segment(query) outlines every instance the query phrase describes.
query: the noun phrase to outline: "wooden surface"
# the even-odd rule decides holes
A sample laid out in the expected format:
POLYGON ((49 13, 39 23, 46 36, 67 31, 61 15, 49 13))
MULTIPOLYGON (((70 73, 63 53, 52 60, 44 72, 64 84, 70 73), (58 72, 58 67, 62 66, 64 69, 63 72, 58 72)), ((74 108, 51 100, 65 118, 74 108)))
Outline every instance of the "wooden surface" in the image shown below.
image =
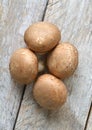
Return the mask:
POLYGON ((91 105, 91 109, 89 117, 87 126, 87 130, 92 130, 92 107, 91 105))
POLYGON ((67 0, 49 0, 45 16, 45 21, 49 21, 56 24, 61 30, 62 36, 62 41, 68 41, 72 43, 78 48, 79 54, 79 64, 78 68, 72 77, 69 78, 64 81, 67 86, 68 92, 68 99, 66 104, 58 111, 53 112, 42 109, 41 107, 37 105, 32 96, 32 85, 27 86, 23 99, 19 114, 16 125, 15 130, 31 130, 29 129, 36 130, 84 130, 87 119, 88 114, 92 97, 92 59, 92 45, 91 24, 91 14, 92 8, 91 10, 92 1, 90 0, 67 0))
MULTIPOLYGON (((92 98, 92 40, 91 29, 92 1, 90 0, 49 0, 44 20, 49 21, 56 24, 60 28, 62 36, 62 41, 68 41, 74 44, 78 48, 79 54, 79 64, 78 68, 72 77, 64 81, 67 86, 68 92, 68 99, 65 105, 58 111, 53 111, 55 112, 45 110, 38 105, 36 103, 33 99, 32 94, 32 90, 33 84, 27 86, 26 90, 20 85, 16 83, 11 79, 9 71, 9 60, 12 53, 18 48, 25 46, 23 39, 24 32, 29 25, 35 22, 43 19, 44 11, 46 6, 47 0, 7 0, 0 0, 0 73, 0 130, 58 130, 84 130, 87 121, 89 109, 90 109, 90 105, 92 98), (23 96, 23 101, 22 99, 23 96)), ((92 119, 90 114, 88 122, 87 130, 91 130, 92 124, 91 126, 92 119)))
POLYGON ((25 30, 29 25, 30 24, 36 21, 38 21, 42 19, 44 10, 46 5, 47 0, 24 0, 0 0, 0 130, 12 130, 14 126, 17 115, 23 92, 23 85, 19 85, 12 80, 10 76, 9 69, 9 60, 11 55, 17 48, 24 47, 25 45, 23 39, 23 35, 25 30))

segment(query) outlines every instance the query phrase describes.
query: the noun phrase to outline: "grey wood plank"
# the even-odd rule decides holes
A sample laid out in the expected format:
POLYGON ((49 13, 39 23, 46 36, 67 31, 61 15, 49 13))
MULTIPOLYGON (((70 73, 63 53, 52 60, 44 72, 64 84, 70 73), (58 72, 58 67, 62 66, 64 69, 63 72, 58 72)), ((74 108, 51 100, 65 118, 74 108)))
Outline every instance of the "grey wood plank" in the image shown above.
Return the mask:
POLYGON ((9 60, 11 55, 14 51, 15 50, 21 47, 23 47, 25 46, 23 38, 24 32, 29 25, 30 24, 34 22, 39 21, 42 19, 43 15, 47 0, 37 0, 39 1, 33 0, 0 0, 0 130, 12 130, 14 125, 17 114, 18 109, 20 104, 23 91, 23 85, 20 85, 14 82, 10 75, 9 70, 9 60))
POLYGON ((90 0, 61 0, 49 0, 49 2, 46 13, 45 17, 45 21, 49 21, 55 24, 60 28, 62 35, 62 41, 68 41, 72 43, 78 48, 79 54, 79 64, 77 69, 73 76, 68 79, 64 80, 65 84, 67 85, 68 93, 68 99, 66 103, 59 111, 55 111, 53 112, 45 110, 38 105, 36 103, 33 99, 32 92, 32 86, 34 85, 29 85, 26 89, 22 104, 20 111, 15 129, 16 130, 21 130, 19 129, 26 130, 77 130, 83 130, 85 126, 86 121, 90 105, 92 98, 92 59, 92 41, 91 28, 92 30, 91 23, 91 15, 92 7, 91 9, 92 1, 90 0))
POLYGON ((92 130, 92 106, 91 109, 88 121, 87 128, 86 130, 92 130))

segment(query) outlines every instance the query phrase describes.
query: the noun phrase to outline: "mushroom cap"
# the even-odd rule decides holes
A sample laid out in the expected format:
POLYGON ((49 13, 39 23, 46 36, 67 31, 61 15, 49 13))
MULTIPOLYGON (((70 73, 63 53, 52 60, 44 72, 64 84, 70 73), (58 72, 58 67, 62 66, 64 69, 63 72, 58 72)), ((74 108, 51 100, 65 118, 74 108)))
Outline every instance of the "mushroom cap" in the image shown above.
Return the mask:
POLYGON ((63 43, 58 45, 57 45, 55 49, 50 53, 47 59, 47 65, 50 72, 57 77, 63 79, 68 77, 72 75, 77 67, 78 63, 78 52, 77 50, 72 44, 68 43, 63 43))
POLYGON ((14 52, 10 60, 9 69, 10 67, 10 72, 15 81, 16 81, 23 84, 27 84, 31 82, 36 78, 38 70, 38 63, 37 58, 33 52, 28 49, 24 48, 20 49, 18 49, 18 50, 14 52))
POLYGON ((61 38, 61 34, 57 26, 48 22, 37 22, 39 23, 35 23, 30 26, 29 27, 25 32, 24 37, 24 39, 29 49, 30 49, 36 52, 40 53, 44 53, 51 50, 53 48, 57 45, 61 38))
POLYGON ((46 109, 53 110, 58 108, 65 103, 67 96, 67 90, 64 84, 61 80, 50 74, 43 74, 45 75, 41 75, 37 80, 33 88, 33 95, 38 104, 46 109))

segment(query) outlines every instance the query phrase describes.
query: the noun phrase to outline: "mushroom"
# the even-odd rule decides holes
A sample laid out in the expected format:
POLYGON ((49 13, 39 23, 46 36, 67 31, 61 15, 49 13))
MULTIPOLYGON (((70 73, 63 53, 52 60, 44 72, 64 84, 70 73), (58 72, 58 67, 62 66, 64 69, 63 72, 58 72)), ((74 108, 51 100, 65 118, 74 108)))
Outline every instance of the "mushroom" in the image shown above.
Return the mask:
POLYGON ((12 76, 14 79, 15 80, 20 83, 23 84, 28 84, 32 82, 36 77, 38 72, 38 63, 37 58, 33 52, 28 49, 24 48, 20 49, 18 49, 18 50, 14 52, 10 60, 9 69, 10 67, 10 72, 12 76))
POLYGON ((38 61, 38 75, 45 73, 47 68, 46 67, 46 61, 47 55, 45 54, 42 55, 37 53, 36 54, 38 61))
POLYGON ((57 109, 65 103, 67 96, 67 90, 64 84, 61 80, 50 74, 43 74, 45 75, 41 75, 37 80, 33 88, 33 94, 34 98, 40 106, 44 107, 46 109, 53 110, 57 109))
POLYGON ((69 43, 61 43, 63 44, 58 44, 54 50, 50 53, 47 59, 47 65, 50 72, 57 77, 63 79, 68 77, 72 75, 77 67, 78 63, 78 52, 76 48, 77 47, 73 47, 75 46, 69 43))
POLYGON ((41 73, 45 71, 45 66, 44 61, 40 60, 38 63, 38 72, 41 73))
POLYGON ((30 49, 36 52, 41 53, 45 53, 49 51, 56 46, 59 42, 61 38, 61 34, 57 26, 51 23, 47 22, 37 22, 39 23, 35 23, 30 26, 29 27, 25 32, 24 37, 24 39, 29 49, 30 49))

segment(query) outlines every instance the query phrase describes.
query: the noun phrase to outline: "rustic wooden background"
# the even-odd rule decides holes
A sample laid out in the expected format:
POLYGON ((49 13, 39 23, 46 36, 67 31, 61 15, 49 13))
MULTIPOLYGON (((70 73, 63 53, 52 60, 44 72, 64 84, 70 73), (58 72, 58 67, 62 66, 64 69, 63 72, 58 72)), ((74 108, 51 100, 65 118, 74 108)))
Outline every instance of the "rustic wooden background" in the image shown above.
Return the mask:
POLYGON ((92 107, 91 103, 92 99, 92 0, 0 0, 0 130, 92 130, 92 107), (14 82, 10 75, 9 70, 9 60, 12 53, 17 49, 21 47, 25 47, 25 44, 23 40, 23 36, 25 31, 29 25, 35 22, 40 21, 44 21, 42 20, 51 22, 57 25, 61 31, 62 37, 62 41, 68 41, 74 44, 78 48, 79 54, 79 65, 76 71, 73 76, 68 79, 64 81, 67 86, 68 92, 68 99, 65 105, 58 111, 51 112, 43 109, 34 102, 32 95, 32 84, 26 86, 24 85, 22 86, 14 82))

